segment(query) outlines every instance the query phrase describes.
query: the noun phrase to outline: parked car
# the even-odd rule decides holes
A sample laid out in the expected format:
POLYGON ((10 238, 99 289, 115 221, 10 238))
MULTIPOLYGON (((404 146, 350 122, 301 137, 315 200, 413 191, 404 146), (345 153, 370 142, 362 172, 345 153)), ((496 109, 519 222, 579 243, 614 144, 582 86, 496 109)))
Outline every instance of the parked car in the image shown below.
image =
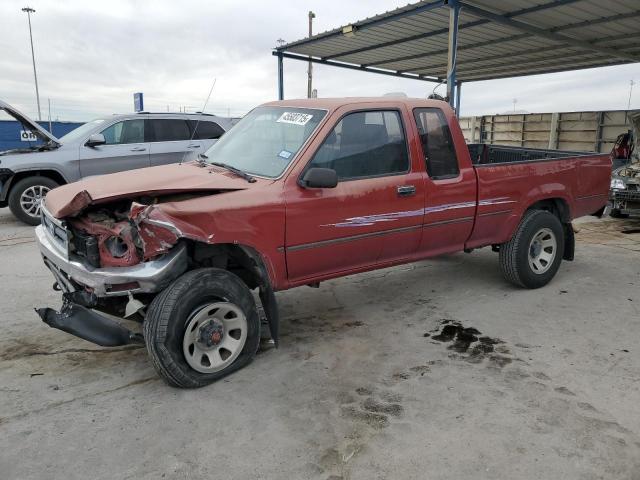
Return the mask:
POLYGON ((232 125, 228 120, 207 114, 142 113, 104 117, 88 122, 58 139, 52 135, 35 122, 6 103, 0 100, 0 108, 20 122, 40 140, 39 144, 24 148, 0 152, 0 207, 9 206, 13 214, 24 223, 35 225, 40 223, 40 202, 48 191, 58 186, 91 176, 177 162, 192 158, 208 149, 232 125))
POLYGON ((499 253, 499 263, 506 280, 522 288, 544 287, 555 276, 562 260, 574 259, 573 218, 603 212, 608 196, 612 158, 607 154, 569 154, 557 151, 466 144, 453 110, 442 101, 392 98, 365 99, 311 99, 273 102, 254 109, 197 161, 105 176, 60 187, 48 193, 41 224, 36 230, 38 246, 65 300, 61 312, 40 308, 37 313, 49 325, 101 345, 119 345, 144 340, 155 369, 171 386, 201 387, 244 366, 253 359, 259 344, 261 323, 251 290, 257 289, 273 341, 278 342, 278 310, 274 292, 304 285, 317 286, 324 280, 415 261, 442 254, 490 246, 499 253), (142 320, 142 337, 98 312, 142 320))

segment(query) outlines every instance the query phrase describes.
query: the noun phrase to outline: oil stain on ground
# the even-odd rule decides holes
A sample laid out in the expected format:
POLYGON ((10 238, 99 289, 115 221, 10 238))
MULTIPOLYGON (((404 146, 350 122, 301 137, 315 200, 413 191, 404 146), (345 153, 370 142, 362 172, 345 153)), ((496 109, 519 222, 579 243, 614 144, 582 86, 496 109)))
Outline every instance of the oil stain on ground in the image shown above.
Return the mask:
POLYGON ((466 327, 456 320, 444 319, 440 321, 440 325, 433 333, 430 338, 438 342, 445 343, 451 343, 446 348, 455 352, 467 361, 473 363, 479 363, 486 359, 494 366, 501 368, 512 362, 512 358, 504 355, 510 355, 509 349, 504 345, 504 341, 487 336, 482 336, 482 332, 473 327, 466 327))

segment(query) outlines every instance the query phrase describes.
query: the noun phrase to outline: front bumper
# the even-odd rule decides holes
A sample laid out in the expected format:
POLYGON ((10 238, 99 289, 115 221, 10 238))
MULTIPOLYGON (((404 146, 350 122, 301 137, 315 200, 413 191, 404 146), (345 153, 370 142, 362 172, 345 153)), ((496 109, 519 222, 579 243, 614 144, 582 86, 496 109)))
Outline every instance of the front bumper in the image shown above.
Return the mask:
POLYGON ((640 190, 632 191, 634 190, 613 190, 610 196, 613 208, 618 210, 624 214, 640 214, 640 190))
POLYGON ((132 332, 122 325, 96 311, 79 304, 72 302, 65 296, 63 307, 59 313, 50 308, 35 309, 43 321, 52 328, 56 328, 98 345, 110 347, 144 342, 141 334, 132 332))
POLYGON ((98 297, 104 297, 124 295, 131 293, 154 293, 162 290, 170 283, 187 269, 188 263, 186 246, 182 244, 178 245, 168 253, 157 259, 145 262, 129 267, 94 268, 74 259, 60 248, 47 229, 41 225, 36 228, 36 240, 46 265, 51 271, 61 289, 67 293, 76 290, 76 284, 89 289, 98 297))

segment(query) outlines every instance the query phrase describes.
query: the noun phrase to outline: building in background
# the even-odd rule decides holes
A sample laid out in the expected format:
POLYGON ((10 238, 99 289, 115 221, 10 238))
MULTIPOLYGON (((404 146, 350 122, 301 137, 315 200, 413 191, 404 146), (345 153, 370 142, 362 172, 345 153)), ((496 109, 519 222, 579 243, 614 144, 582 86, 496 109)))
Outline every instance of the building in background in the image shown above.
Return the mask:
MULTIPOLYGON (((23 148, 43 143, 24 130, 24 127, 18 121, 12 120, 0 120, 0 151, 2 151, 19 148, 23 148)), ((59 138, 83 124, 82 122, 70 122, 56 121, 51 123, 52 134, 56 137, 59 138)), ((46 130, 49 130, 49 122, 36 122, 46 130)))

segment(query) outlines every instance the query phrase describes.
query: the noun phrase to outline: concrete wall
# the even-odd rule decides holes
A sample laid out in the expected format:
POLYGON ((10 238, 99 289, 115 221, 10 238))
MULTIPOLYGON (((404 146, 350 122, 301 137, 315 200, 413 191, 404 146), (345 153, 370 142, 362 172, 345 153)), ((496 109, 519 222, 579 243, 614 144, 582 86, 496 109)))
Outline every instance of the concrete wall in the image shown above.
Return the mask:
POLYGON ((634 111, 617 110, 619 111, 585 112, 567 112, 545 113, 490 115, 474 117, 461 117, 460 122, 466 141, 472 143, 479 142, 536 148, 564 150, 610 152, 618 135, 632 129, 629 113, 634 111))

